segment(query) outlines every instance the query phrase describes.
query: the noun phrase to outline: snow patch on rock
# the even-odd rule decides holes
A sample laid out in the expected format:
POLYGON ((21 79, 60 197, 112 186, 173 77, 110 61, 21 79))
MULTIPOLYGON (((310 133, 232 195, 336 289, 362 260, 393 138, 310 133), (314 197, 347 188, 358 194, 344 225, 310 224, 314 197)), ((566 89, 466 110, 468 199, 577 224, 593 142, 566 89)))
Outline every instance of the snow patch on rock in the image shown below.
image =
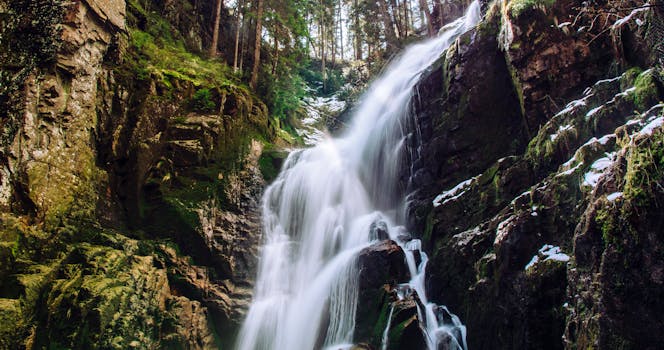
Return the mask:
POLYGON ((437 207, 441 205, 444 205, 449 202, 457 199, 461 197, 473 183, 477 180, 478 176, 471 178, 466 180, 458 184, 453 188, 443 192, 434 198, 433 203, 434 207, 437 207))
POLYGON ((550 260, 554 261, 567 262, 570 260, 570 256, 562 252, 561 247, 555 246, 549 244, 545 244, 538 250, 538 254, 534 256, 530 261, 525 267, 524 270, 527 270, 536 265, 540 261, 546 261, 550 260))
POLYGON ((606 156, 596 160, 597 161, 593 162, 588 172, 584 174, 584 178, 583 185, 594 188, 602 177, 607 169, 612 165, 615 159, 616 153, 612 152, 613 153, 606 153, 605 152, 606 156))

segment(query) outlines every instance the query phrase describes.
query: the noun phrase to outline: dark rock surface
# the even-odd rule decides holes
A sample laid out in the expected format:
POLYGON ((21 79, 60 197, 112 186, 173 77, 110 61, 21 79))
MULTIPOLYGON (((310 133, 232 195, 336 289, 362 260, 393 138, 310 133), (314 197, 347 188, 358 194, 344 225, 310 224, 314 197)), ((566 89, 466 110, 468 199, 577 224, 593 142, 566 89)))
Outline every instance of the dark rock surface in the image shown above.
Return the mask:
POLYGON ((385 240, 376 243, 360 252, 358 259, 359 277, 359 288, 358 305, 356 317, 356 329, 354 337, 356 343, 364 342, 379 347, 385 324, 384 314, 393 296, 391 291, 397 284, 407 282, 410 277, 403 250, 394 241, 385 240))
POLYGON ((616 2, 581 5, 567 1, 536 5, 515 1, 493 2, 479 27, 459 40, 420 83, 415 107, 418 133, 412 140, 413 167, 408 170, 411 188, 416 191, 409 213, 412 232, 419 232, 430 258, 427 268, 427 287, 429 299, 448 306, 467 325, 469 349, 533 349, 596 348, 653 349, 664 340, 653 328, 662 326, 656 314, 662 311, 659 255, 664 239, 651 229, 659 224, 658 203, 661 189, 652 191, 661 178, 656 165, 661 132, 663 90, 660 52, 646 49, 659 35, 656 29, 646 30, 640 23, 662 23, 661 10, 654 8, 635 13, 628 21, 613 23, 631 13, 616 2), (608 24, 589 27, 594 18, 608 24), (614 11, 619 14, 607 19, 606 12, 614 11))

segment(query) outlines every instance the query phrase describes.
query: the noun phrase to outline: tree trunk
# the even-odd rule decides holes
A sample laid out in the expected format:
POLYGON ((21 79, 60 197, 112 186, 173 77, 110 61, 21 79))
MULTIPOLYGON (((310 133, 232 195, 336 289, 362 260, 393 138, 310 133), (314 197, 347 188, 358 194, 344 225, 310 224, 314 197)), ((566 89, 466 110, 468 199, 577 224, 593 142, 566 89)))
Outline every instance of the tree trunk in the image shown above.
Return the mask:
POLYGON ((356 60, 362 60, 362 44, 361 35, 362 30, 360 26, 359 11, 358 4, 358 0, 354 0, 354 29, 355 35, 354 39, 355 57, 356 60))
MULTIPOLYGON (((308 46, 307 44, 308 56, 310 57, 316 54, 317 50, 313 42, 311 35, 308 35, 306 39, 307 39, 308 46)), ((308 33, 312 33, 313 32, 312 28, 312 24, 313 20, 308 12, 306 16, 308 33)))
POLYGON ((393 22, 392 21, 385 0, 378 0, 378 4, 380 8, 382 18, 385 29, 386 40, 388 46, 395 46, 396 42, 396 35, 393 22))
POLYGON ((212 41, 209 53, 211 57, 216 57, 218 54, 219 26, 220 27, 221 14, 222 0, 217 0, 216 7, 215 18, 213 30, 213 34, 212 41))
POLYGON ((278 67, 279 54, 277 34, 275 32, 274 39, 274 45, 273 60, 273 64, 271 74, 274 76, 276 73, 277 65, 278 67))
POLYGON ((248 39, 247 35, 248 30, 247 29, 248 25, 247 21, 245 17, 243 17, 242 20, 241 43, 240 48, 239 71, 244 73, 244 63, 248 48, 248 39))
MULTIPOLYGON (((318 33, 319 45, 318 56, 322 59, 324 51, 324 39, 323 34, 324 22, 323 15, 321 14, 318 25, 318 33)), ((321 5, 322 7, 322 2, 321 5)))
POLYGON ((325 27, 323 23, 321 23, 321 44, 320 42, 321 48, 321 71, 322 77, 323 91, 325 91, 326 87, 326 82, 327 78, 326 73, 326 52, 325 48, 326 44, 326 40, 325 27))
POLYGON ((237 25, 235 39, 234 55, 234 59, 233 64, 234 71, 236 74, 239 68, 238 62, 239 50, 240 33, 242 25, 241 16, 242 1, 238 1, 236 11, 236 27, 237 25))
POLYGON ((411 4, 411 0, 409 0, 408 3, 408 8, 409 20, 409 25, 410 29, 414 31, 415 25, 415 16, 412 3, 411 4))
POLYGON ((404 37, 408 37, 409 25, 409 0, 404 0, 402 3, 404 16, 403 19, 404 37))
POLYGON ((401 24, 400 17, 399 4, 397 0, 390 0, 390 5, 391 10, 390 12, 388 8, 388 13, 389 15, 390 13, 393 26, 396 26, 397 36, 398 34, 397 38, 402 38, 403 36, 403 32, 401 24))
POLYGON ((338 14, 339 26, 340 49, 341 57, 341 61, 345 60, 344 59, 344 53, 343 32, 343 24, 342 11, 342 7, 341 0, 339 0, 338 14))
POLYGON ((331 43, 331 51, 330 49, 331 57, 331 66, 335 65, 336 56, 337 52, 337 23, 336 6, 333 5, 332 9, 331 7, 332 12, 331 21, 332 21, 331 36, 330 45, 331 43))
POLYGON ((254 55, 254 59, 251 77, 249 86, 253 89, 255 89, 257 85, 260 61, 260 56, 262 32, 263 2, 263 0, 257 0, 257 8, 256 27, 255 36, 254 55))
POLYGON ((431 20, 431 14, 427 4, 426 0, 419 0, 420 4, 420 6, 425 16, 426 23, 429 36, 433 36, 434 35, 434 31, 433 26, 431 20))

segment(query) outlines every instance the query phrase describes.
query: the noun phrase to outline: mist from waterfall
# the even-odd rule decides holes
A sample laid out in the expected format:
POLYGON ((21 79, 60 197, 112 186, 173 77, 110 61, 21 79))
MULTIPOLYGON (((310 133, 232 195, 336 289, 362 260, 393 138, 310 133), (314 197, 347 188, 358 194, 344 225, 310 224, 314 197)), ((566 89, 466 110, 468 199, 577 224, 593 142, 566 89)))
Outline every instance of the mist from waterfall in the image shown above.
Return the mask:
POLYGON ((442 340, 452 347, 465 349, 465 329, 457 317, 438 317, 443 308, 427 302, 424 285, 424 272, 427 261, 418 239, 402 239, 405 196, 399 180, 400 173, 408 159, 406 150, 411 104, 415 86, 423 72, 443 54, 459 35, 474 27, 480 18, 479 6, 476 0, 470 6, 466 15, 443 29, 439 36, 407 48, 370 87, 356 110, 352 125, 345 135, 337 139, 326 139, 312 148, 295 151, 289 155, 278 178, 266 189, 262 202, 264 236, 253 300, 235 346, 239 350, 262 349, 307 350, 321 348, 348 348, 353 342, 358 294, 358 253, 373 243, 369 234, 371 225, 379 221, 386 222, 390 237, 404 249, 412 278, 407 289, 416 291, 424 307, 418 310, 429 348, 435 349, 442 340), (423 256, 417 262, 413 252, 423 256))

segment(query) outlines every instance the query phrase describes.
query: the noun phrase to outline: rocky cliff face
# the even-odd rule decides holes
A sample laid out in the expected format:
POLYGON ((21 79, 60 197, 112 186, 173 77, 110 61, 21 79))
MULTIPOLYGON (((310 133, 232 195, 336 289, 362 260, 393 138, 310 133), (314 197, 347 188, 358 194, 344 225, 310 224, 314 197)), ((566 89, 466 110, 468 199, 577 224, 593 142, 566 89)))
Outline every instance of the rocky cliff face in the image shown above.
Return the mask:
POLYGON ((229 344, 251 297, 257 246, 261 231, 258 207, 264 182, 259 163, 264 145, 258 139, 270 139, 274 134, 265 105, 229 75, 224 77, 224 66, 218 62, 197 60, 186 49, 168 49, 166 39, 149 31, 155 23, 193 51, 204 43, 205 9, 188 2, 153 4, 149 1, 73 1, 44 0, 0 2, 3 27, 1 42, 3 47, 2 136, 0 183, 0 348, 40 348, 44 346, 71 348, 216 348, 229 344), (174 5, 189 7, 187 12, 174 5))
POLYGON ((489 4, 483 23, 453 46, 419 85, 420 101, 414 106, 419 112, 414 123, 422 129, 410 145, 419 149, 420 158, 415 160, 410 185, 418 191, 410 210, 411 226, 420 232, 432 258, 428 265, 428 290, 433 301, 449 306, 468 326, 468 344, 471 349, 656 348, 664 341, 656 329, 662 328, 662 253, 664 239, 656 227, 660 226, 661 174, 659 170, 664 91, 661 47, 663 15, 659 7, 633 3, 602 3, 499 1, 489 4))
MULTIPOLYGON (((219 62, 197 59, 191 52, 204 49, 211 4, 194 1, 15 1, 0 1, 0 96, 2 133, 0 155, 0 348, 216 348, 229 345, 250 299, 260 227, 258 204, 264 181, 261 170, 263 141, 274 136, 274 128, 263 103, 229 74, 219 62)), ((419 232, 428 253, 428 297, 459 315, 467 327, 470 349, 658 348, 663 341, 664 242, 662 224, 664 150, 663 17, 660 2, 595 2, 503 0, 484 4, 485 17, 480 26, 453 45, 429 71, 419 85, 410 147, 418 154, 408 172, 410 190, 415 190, 409 217, 412 232, 419 232)), ((402 263, 404 252, 387 239, 363 251, 359 258, 362 281, 355 339, 360 349, 380 346, 386 326, 390 349, 411 349, 425 346, 417 319, 417 295, 399 301, 396 286, 410 278, 402 263)), ((446 2, 451 12, 460 12, 461 3, 446 2)), ((441 317, 451 317, 441 308, 441 317)))

